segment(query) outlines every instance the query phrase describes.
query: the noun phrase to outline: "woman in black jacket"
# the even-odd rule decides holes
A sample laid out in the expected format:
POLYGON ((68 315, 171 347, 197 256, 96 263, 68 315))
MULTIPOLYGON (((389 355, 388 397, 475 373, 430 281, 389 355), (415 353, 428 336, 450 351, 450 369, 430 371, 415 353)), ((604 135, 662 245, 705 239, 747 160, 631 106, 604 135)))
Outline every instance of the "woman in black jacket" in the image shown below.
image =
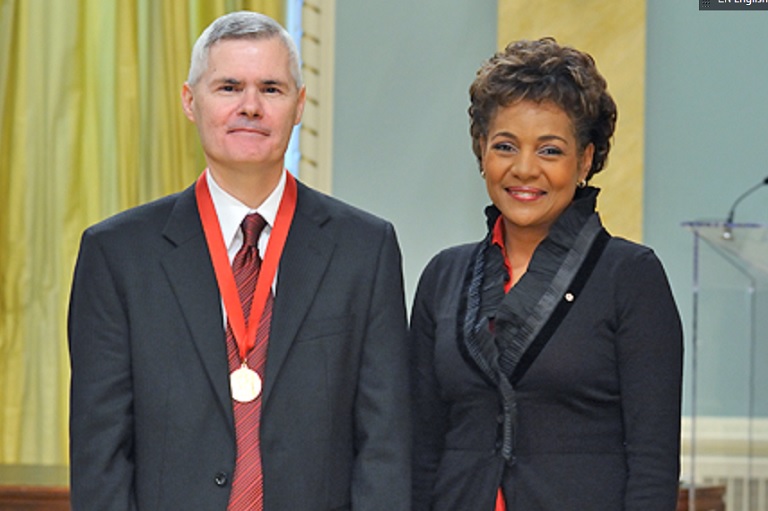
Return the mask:
POLYGON ((607 234, 595 210, 599 190, 587 184, 605 165, 616 120, 616 106, 590 55, 547 39, 515 42, 482 65, 469 92, 472 143, 492 204, 486 208, 488 232, 481 242, 446 249, 432 259, 421 277, 412 311, 413 379, 415 405, 414 510, 492 511, 495 507, 512 511, 674 511, 678 485, 682 352, 681 322, 662 266, 651 249, 607 234))

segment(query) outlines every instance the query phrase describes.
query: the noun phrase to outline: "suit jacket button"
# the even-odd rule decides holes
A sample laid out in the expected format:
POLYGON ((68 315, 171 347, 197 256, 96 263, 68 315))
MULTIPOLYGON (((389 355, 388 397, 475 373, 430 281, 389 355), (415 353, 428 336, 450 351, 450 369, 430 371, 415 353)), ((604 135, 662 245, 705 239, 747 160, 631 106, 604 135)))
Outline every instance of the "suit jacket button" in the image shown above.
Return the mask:
POLYGON ((222 487, 226 486, 228 481, 228 477, 227 473, 223 472, 218 472, 215 476, 214 480, 216 485, 220 487, 222 487))

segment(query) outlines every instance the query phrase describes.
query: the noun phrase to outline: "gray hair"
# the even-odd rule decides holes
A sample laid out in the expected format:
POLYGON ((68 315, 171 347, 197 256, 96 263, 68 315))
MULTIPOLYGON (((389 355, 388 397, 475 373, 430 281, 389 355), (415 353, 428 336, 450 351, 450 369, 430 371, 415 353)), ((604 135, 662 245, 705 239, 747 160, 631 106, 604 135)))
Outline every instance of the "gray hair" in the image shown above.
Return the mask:
POLYGON ((210 49, 217 41, 243 39, 262 40, 278 37, 289 51, 289 63, 292 76, 298 90, 303 86, 299 55, 297 48, 289 33, 278 23, 270 17, 259 13, 247 11, 237 11, 219 17, 206 28, 196 41, 193 47, 187 81, 191 85, 195 85, 199 80, 207 67, 210 49))

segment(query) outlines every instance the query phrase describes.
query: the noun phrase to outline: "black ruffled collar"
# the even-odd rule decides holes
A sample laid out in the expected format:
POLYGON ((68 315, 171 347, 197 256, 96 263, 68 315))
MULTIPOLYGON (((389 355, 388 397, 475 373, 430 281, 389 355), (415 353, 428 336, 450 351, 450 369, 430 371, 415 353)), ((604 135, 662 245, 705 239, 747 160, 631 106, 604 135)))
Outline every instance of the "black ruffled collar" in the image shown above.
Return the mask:
POLYGON ((476 248, 467 269, 465 282, 460 298, 457 336, 461 352, 471 365, 477 368, 488 382, 499 389, 504 410, 504 457, 509 460, 512 454, 516 411, 513 386, 522 375, 520 363, 529 348, 545 329, 552 315, 588 256, 593 243, 599 234, 604 232, 595 209, 599 189, 592 187, 577 190, 573 200, 551 227, 550 232, 535 250, 526 272, 508 293, 504 294, 504 284, 508 277, 501 250, 491 243, 493 230, 500 213, 494 205, 486 208, 488 232, 485 238, 476 248))

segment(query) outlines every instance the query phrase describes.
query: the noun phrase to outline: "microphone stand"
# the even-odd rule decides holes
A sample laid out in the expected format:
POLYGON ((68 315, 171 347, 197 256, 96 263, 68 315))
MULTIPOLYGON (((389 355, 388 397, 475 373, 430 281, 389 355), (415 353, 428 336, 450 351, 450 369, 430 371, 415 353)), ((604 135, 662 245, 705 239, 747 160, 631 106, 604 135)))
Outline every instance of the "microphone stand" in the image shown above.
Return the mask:
POLYGON ((759 183, 753 186, 743 193, 736 199, 731 207, 724 225, 722 237, 726 240, 730 240, 733 238, 732 227, 736 207, 744 198, 763 186, 768 185, 768 176, 759 183))

